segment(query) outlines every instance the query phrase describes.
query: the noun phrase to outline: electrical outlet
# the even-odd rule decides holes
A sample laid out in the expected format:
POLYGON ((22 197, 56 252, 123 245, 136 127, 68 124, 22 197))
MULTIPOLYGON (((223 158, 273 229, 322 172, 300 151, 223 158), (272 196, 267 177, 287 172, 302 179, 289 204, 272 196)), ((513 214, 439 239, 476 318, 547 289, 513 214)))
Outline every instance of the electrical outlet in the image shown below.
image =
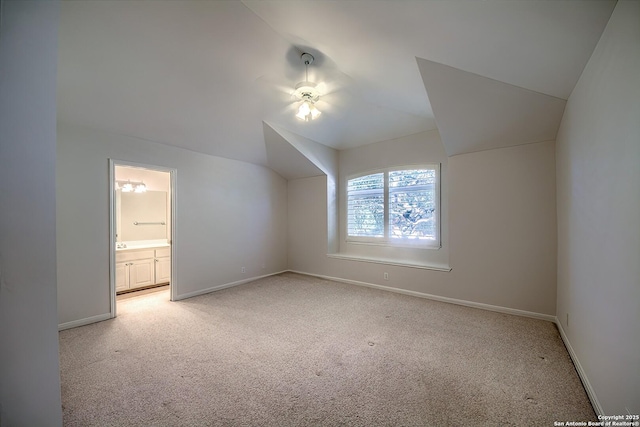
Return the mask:
POLYGON ((241 273, 246 273, 246 268, 245 267, 241 267, 241 273))
POLYGON ((388 272, 384 272, 383 276, 384 280, 389 280, 389 276, 388 272))

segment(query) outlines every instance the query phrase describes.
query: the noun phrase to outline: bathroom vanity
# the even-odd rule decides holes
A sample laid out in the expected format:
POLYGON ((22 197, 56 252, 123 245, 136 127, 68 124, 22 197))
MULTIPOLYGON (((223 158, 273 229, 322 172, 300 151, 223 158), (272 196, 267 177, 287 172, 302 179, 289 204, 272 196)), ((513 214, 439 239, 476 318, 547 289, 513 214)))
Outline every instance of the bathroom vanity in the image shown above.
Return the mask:
POLYGON ((116 292, 123 292, 155 285, 165 284, 170 282, 171 274, 171 249, 169 244, 157 245, 143 245, 120 248, 116 248, 116 263, 115 267, 116 285, 116 292))

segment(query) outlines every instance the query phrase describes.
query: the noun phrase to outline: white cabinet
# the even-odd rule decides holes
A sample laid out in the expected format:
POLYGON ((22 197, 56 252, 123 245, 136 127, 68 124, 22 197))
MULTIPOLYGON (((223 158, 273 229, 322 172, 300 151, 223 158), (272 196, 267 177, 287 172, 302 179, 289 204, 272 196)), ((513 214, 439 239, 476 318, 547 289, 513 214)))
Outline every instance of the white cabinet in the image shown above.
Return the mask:
POLYGON ((151 285, 155 284, 154 259, 147 259, 137 260, 130 263, 129 270, 129 288, 132 289, 151 285))
POLYGON ((160 249, 155 249, 155 284, 159 284, 166 283, 170 282, 171 276, 171 267, 170 248, 164 248, 160 249))
POLYGON ((116 263, 115 275, 116 281, 115 280, 116 286, 116 292, 124 291, 129 289, 129 263, 119 262, 121 263, 116 263))
POLYGON ((116 292, 119 292, 144 287, 156 284, 169 283, 171 275, 170 248, 161 248, 159 249, 149 249, 120 251, 116 253, 116 263, 115 274, 116 292))

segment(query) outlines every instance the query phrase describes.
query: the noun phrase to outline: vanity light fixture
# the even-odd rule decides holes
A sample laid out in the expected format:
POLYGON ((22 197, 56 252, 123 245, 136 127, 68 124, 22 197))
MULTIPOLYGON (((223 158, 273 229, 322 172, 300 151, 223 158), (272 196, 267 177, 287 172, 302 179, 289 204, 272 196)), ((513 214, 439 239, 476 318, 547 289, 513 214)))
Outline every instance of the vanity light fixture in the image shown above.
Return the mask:
POLYGON ((124 192, 129 192, 142 193, 147 191, 146 186, 143 181, 139 182, 127 180, 126 181, 122 180, 116 180, 117 185, 116 189, 120 189, 124 192))

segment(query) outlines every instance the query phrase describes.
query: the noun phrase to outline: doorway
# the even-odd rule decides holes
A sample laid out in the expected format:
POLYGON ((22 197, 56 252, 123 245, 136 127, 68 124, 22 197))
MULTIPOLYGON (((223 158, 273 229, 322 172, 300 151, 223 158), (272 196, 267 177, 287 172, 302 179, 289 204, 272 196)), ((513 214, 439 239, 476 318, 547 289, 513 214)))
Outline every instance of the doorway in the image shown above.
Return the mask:
POLYGON ((117 300, 129 296, 138 295, 169 287, 169 299, 174 302, 176 293, 175 212, 175 190, 176 170, 161 167, 122 161, 110 160, 110 294, 111 318, 116 317, 117 300))

